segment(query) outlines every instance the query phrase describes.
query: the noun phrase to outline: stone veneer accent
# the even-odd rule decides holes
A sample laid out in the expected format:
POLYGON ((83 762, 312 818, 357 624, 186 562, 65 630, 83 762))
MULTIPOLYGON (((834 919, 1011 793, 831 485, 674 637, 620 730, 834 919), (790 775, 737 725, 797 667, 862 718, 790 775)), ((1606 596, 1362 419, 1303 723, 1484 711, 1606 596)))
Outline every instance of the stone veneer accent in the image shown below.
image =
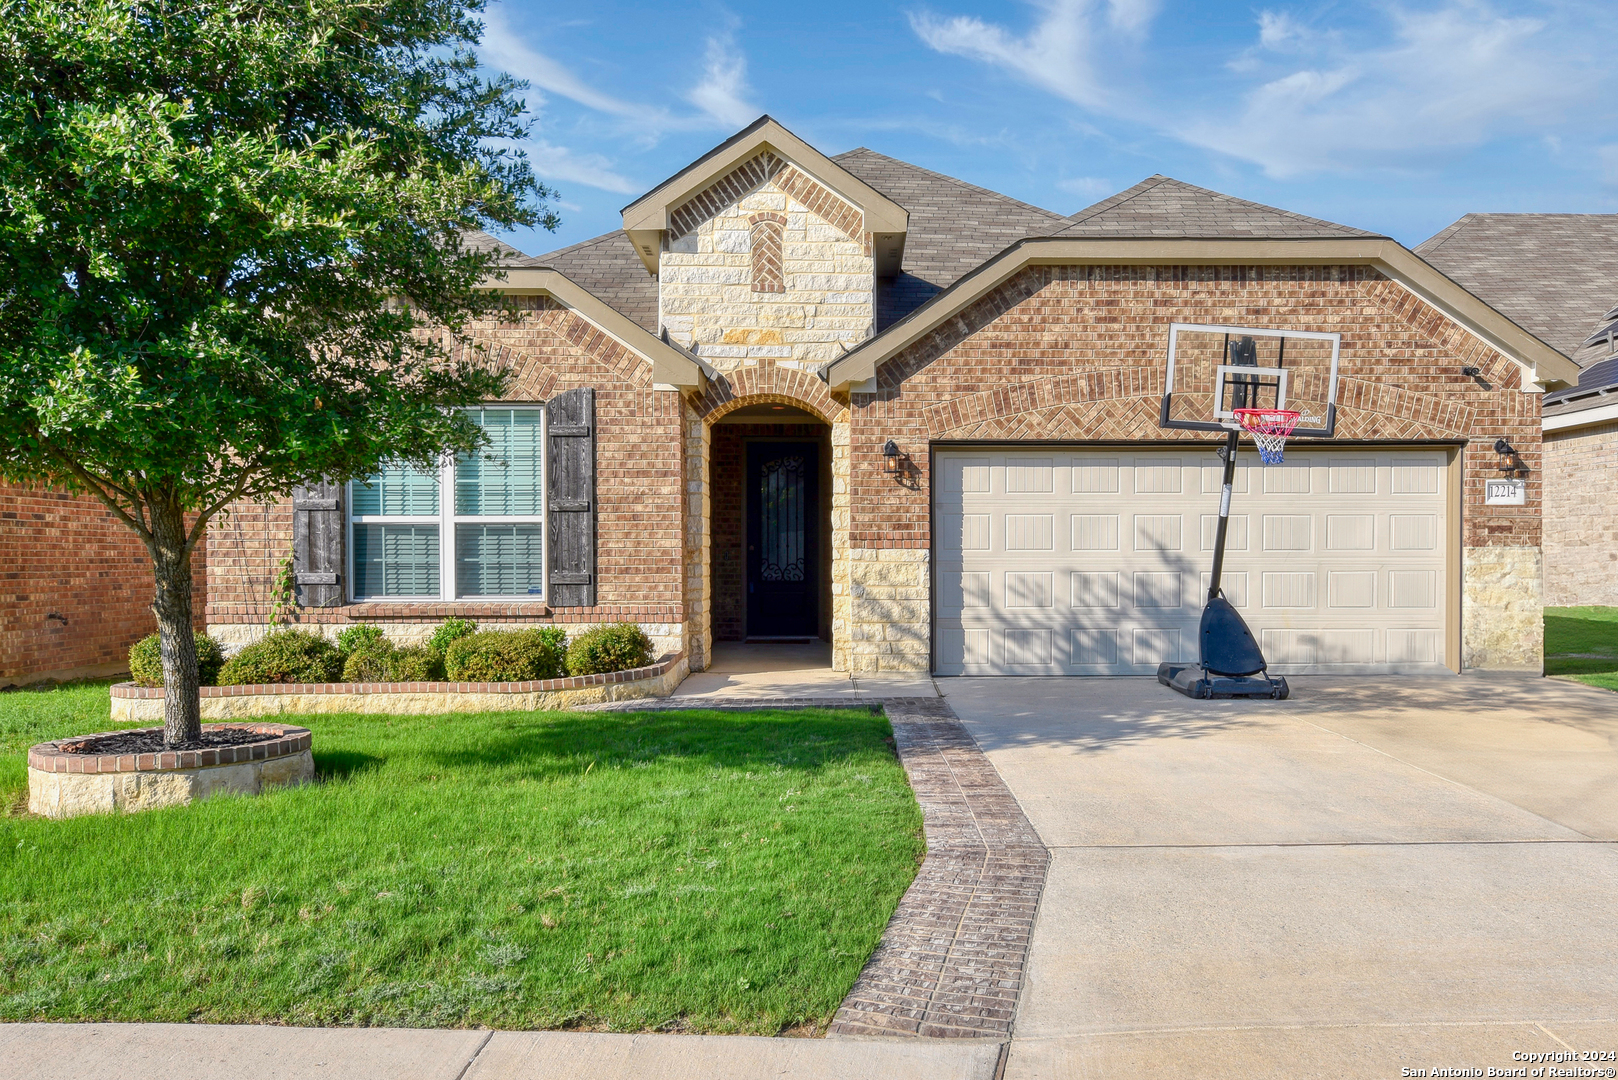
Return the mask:
MULTIPOLYGON (((300 784, 313 779, 312 736, 307 728, 278 724, 207 725, 208 729, 243 728, 278 738, 248 745, 140 754, 89 754, 64 752, 62 745, 129 732, 106 732, 37 744, 28 753, 29 811, 57 819, 95 813, 128 812, 185 804, 222 794, 252 795, 269 788, 300 784)), ((162 698, 157 699, 158 719, 162 717, 162 698)))
POLYGON ((745 172, 749 184, 731 183, 741 169, 686 205, 702 204, 700 220, 686 222, 683 207, 672 218, 690 229, 680 236, 675 228, 659 263, 660 322, 676 340, 692 344, 701 357, 723 371, 769 359, 815 365, 834 360, 871 333, 874 316, 874 262, 859 225, 860 213, 790 165, 764 176, 764 169, 745 172), (766 292, 755 285, 755 259, 772 257, 778 227, 780 248, 780 287, 776 292, 773 267, 766 292), (762 231, 770 234, 759 252, 753 251, 762 231))
POLYGON ((843 619, 844 670, 859 672, 924 672, 930 670, 930 551, 916 548, 857 548, 848 552, 847 593, 843 619))
POLYGON ((1597 605, 1618 607, 1618 500, 1609 494, 1592 498, 1594 492, 1612 493, 1618 486, 1618 422, 1610 422, 1579 429, 1554 431, 1545 433, 1543 475, 1544 509, 1544 603, 1554 606, 1597 605))
MULTIPOLYGON (((564 710, 607 702, 669 696, 690 671, 685 654, 667 657, 651 666, 606 674, 517 682, 267 684, 201 687, 201 711, 204 718, 219 719, 285 714, 352 713, 395 715, 495 711, 537 711, 564 710)), ((111 687, 112 718, 122 723, 163 718, 164 690, 122 683, 111 687)))
POLYGON ((1544 634, 1541 585, 1542 563, 1539 547, 1491 546, 1471 546, 1464 548, 1462 576, 1462 667, 1467 668, 1544 672, 1544 634))

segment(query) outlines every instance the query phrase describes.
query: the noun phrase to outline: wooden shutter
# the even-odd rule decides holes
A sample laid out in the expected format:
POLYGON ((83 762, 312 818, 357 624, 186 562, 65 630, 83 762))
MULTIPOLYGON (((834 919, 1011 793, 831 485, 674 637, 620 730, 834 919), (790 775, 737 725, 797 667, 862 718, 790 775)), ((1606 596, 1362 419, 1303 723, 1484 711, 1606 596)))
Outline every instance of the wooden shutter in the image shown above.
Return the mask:
POLYGON ((546 404, 548 603, 558 608, 596 605, 596 521, 594 401, 592 388, 579 388, 558 395, 546 404))
POLYGON ((343 485, 322 482, 310 486, 295 488, 293 494, 293 558, 297 605, 304 607, 332 607, 344 603, 343 572, 344 552, 343 485))

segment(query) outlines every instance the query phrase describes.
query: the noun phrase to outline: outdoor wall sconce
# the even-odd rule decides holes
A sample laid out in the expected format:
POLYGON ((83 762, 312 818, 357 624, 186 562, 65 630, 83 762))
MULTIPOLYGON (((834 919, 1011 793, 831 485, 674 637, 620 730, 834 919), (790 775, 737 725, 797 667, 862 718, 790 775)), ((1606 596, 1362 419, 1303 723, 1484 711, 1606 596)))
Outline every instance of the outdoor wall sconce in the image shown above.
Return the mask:
POLYGON ((887 475, 897 477, 903 473, 903 465, 899 448, 894 440, 890 438, 885 443, 882 449, 884 460, 884 470, 887 475))
POLYGON ((1498 470, 1505 476, 1527 476, 1529 470, 1518 453, 1504 437, 1497 439, 1494 445, 1494 449, 1498 456, 1498 470))

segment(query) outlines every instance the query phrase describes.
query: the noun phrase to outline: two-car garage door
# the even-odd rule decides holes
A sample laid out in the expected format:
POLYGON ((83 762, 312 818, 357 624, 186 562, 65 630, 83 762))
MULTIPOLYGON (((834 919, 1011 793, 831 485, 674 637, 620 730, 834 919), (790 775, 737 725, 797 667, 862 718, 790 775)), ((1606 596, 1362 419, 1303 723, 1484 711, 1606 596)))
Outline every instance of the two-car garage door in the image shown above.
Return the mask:
MULTIPOLYGON (((936 660, 939 674, 1145 675, 1163 660, 1196 660, 1196 634, 1210 569, 1221 478, 1221 462, 1207 449, 945 451, 936 456, 936 660)), ((1445 672, 1445 633, 1449 601, 1446 451, 1439 450, 1290 450, 1281 466, 1264 467, 1244 444, 1234 486, 1223 590, 1256 634, 1275 672, 1445 672)))

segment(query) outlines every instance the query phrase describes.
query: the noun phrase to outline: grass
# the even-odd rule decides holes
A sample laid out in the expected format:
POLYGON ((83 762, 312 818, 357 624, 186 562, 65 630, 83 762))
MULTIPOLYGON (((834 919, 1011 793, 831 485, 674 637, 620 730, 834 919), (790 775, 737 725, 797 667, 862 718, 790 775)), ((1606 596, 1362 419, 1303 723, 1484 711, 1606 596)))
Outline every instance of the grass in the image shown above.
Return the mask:
POLYGON ((434 717, 300 717, 314 731, 319 784, 250 799, 225 799, 135 815, 47 821, 15 812, 25 780, 22 752, 36 740, 109 727, 104 684, 0 694, 0 799, 15 810, 0 820, 0 1020, 176 1021, 777 1033, 825 1025, 873 948, 923 854, 919 811, 889 745, 885 718, 851 710, 597 714, 506 713, 434 717))
POLYGON ((1573 676, 1578 682, 1618 691, 1618 607, 1583 606, 1545 609, 1545 674, 1573 676))

